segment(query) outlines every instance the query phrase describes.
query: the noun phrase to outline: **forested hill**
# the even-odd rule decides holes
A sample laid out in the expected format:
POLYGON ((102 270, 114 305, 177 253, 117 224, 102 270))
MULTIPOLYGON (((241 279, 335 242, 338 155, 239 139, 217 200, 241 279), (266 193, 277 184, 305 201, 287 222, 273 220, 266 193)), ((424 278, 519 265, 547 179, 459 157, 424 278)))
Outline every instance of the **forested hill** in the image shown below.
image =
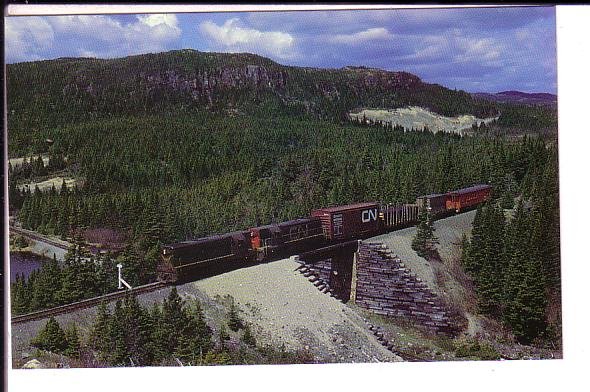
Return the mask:
POLYGON ((417 76, 404 72, 393 72, 363 67, 346 67, 339 69, 325 69, 284 66, 263 57, 251 54, 211 53, 185 49, 155 54, 147 54, 115 59, 71 58, 12 64, 7 65, 8 110, 11 129, 50 126, 114 114, 132 115, 204 108, 214 111, 252 112, 309 113, 321 118, 343 119, 348 111, 360 107, 375 107, 396 108, 410 105, 421 106, 443 115, 473 114, 480 118, 496 114, 496 103, 476 99, 466 92, 451 90, 439 85, 423 83, 417 76))

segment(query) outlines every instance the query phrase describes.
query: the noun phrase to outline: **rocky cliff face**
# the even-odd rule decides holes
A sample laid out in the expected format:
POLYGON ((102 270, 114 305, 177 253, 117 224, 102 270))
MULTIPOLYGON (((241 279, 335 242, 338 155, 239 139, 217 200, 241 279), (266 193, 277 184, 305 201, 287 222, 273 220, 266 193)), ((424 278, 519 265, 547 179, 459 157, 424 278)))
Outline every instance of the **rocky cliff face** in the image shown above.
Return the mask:
POLYGON ((18 102, 42 101, 49 104, 87 111, 106 112, 144 112, 177 105, 211 108, 246 106, 270 101, 316 113, 343 118, 350 109, 361 106, 399 107, 413 104, 428 107, 435 111, 445 111, 445 102, 456 101, 454 106, 470 112, 471 98, 467 93, 448 90, 441 86, 423 83, 417 76, 404 72, 395 72, 363 67, 347 67, 339 69, 301 68, 281 65, 259 56, 248 54, 201 53, 190 49, 156 54, 142 55, 110 60, 92 59, 61 59, 8 65, 9 101, 18 102))

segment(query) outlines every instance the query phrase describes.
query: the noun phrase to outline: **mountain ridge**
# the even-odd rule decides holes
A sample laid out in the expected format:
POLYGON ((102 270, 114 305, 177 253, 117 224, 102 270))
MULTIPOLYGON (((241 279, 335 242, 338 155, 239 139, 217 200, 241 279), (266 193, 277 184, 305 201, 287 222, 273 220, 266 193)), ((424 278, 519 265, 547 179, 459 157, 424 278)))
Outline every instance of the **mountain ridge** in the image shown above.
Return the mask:
POLYGON ((7 65, 8 106, 15 110, 13 119, 34 114, 26 109, 32 101, 38 109, 76 114, 80 117, 104 114, 132 114, 196 108, 210 110, 237 109, 246 111, 257 110, 277 110, 290 113, 307 113, 322 118, 344 119, 350 110, 360 107, 377 107, 398 108, 412 105, 421 106, 441 115, 473 114, 480 116, 496 114, 497 110, 493 103, 474 99, 468 92, 452 90, 440 85, 425 83, 417 76, 404 71, 390 71, 366 67, 350 66, 338 69, 308 68, 282 65, 262 56, 249 53, 217 53, 183 49, 168 52, 137 55, 114 59, 70 58, 11 64, 7 65))
POLYGON ((551 93, 541 92, 529 93, 516 90, 508 90, 495 93, 489 93, 483 92, 471 94, 476 98, 488 100, 496 102, 507 103, 511 103, 533 105, 538 105, 557 106, 557 95, 551 93))

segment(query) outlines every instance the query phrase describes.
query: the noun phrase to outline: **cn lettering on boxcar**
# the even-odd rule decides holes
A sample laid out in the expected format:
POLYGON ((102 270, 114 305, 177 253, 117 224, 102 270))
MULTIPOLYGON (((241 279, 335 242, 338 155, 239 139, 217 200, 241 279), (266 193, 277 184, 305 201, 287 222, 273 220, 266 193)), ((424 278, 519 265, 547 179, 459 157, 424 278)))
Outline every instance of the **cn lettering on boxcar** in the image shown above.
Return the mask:
POLYGON ((371 209, 362 211, 362 221, 363 223, 367 223, 371 221, 376 221, 377 219, 377 209, 375 208, 376 209, 371 209))

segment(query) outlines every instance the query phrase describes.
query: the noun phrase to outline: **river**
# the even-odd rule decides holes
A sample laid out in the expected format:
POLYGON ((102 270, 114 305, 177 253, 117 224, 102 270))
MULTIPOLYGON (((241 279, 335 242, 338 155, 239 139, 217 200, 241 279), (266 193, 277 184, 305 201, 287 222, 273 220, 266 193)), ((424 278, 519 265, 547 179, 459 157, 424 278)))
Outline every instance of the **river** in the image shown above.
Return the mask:
POLYGON ((19 252, 10 252, 10 282, 15 282, 17 274, 24 274, 26 279, 30 275, 32 271, 39 269, 43 263, 50 260, 50 259, 40 256, 35 255, 31 253, 19 252))

